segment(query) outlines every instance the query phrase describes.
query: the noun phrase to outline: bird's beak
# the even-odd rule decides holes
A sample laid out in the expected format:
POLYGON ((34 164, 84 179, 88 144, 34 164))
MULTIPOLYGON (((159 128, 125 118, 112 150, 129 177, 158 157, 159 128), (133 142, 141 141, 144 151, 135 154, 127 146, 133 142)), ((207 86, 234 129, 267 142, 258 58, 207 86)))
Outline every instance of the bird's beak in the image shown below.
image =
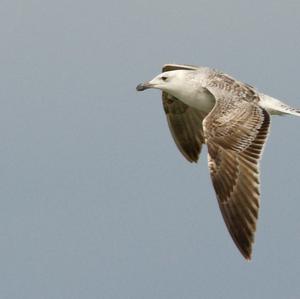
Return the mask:
POLYGON ((154 87, 154 85, 149 82, 144 82, 146 83, 139 83, 141 84, 137 85, 136 90, 139 91, 143 91, 150 88, 154 87))

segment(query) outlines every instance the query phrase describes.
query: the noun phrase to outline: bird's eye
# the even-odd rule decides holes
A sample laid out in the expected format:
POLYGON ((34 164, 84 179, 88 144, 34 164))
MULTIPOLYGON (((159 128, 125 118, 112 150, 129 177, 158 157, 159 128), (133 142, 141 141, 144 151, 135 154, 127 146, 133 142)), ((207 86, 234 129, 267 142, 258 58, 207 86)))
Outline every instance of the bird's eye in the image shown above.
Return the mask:
POLYGON ((164 82, 165 80, 166 82, 167 78, 166 76, 162 76, 161 78, 164 82))

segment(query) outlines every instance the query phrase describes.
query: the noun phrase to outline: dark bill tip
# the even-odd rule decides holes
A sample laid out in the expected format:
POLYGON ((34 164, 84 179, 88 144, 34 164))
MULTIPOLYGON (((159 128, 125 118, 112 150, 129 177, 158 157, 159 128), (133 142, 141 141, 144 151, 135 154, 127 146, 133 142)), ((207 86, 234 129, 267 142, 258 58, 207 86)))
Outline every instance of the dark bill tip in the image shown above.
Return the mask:
POLYGON ((139 83, 141 84, 137 85, 136 90, 139 91, 143 91, 151 87, 151 85, 147 83, 139 83))

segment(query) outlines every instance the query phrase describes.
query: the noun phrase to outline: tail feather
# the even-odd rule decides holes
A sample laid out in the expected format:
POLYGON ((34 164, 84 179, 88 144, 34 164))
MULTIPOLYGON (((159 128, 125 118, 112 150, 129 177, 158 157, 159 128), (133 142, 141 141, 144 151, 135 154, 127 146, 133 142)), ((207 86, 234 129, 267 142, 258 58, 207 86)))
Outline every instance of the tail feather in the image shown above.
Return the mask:
POLYGON ((271 97, 267 95, 261 94, 260 95, 261 100, 260 105, 265 109, 272 115, 291 115, 300 116, 300 109, 297 109, 293 108, 282 102, 277 99, 271 97))

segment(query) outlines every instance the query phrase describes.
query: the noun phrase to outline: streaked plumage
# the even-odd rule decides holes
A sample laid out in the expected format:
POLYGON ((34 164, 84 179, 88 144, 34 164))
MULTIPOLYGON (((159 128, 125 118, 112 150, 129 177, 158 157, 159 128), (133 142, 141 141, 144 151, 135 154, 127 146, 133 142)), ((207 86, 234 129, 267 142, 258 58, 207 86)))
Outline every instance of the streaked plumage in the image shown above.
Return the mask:
POLYGON ((246 259, 250 259, 258 215, 259 205, 259 162, 269 129, 271 114, 291 114, 300 116, 300 112, 273 98, 258 92, 251 86, 243 83, 225 74, 208 68, 185 65, 168 64, 163 67, 163 72, 152 80, 137 86, 137 90, 143 90, 149 88, 157 88, 162 90, 163 105, 167 118, 169 127, 175 142, 180 151, 188 161, 197 163, 202 145, 206 144, 208 148, 208 164, 214 188, 217 196, 220 209, 229 232, 236 245, 246 259))

